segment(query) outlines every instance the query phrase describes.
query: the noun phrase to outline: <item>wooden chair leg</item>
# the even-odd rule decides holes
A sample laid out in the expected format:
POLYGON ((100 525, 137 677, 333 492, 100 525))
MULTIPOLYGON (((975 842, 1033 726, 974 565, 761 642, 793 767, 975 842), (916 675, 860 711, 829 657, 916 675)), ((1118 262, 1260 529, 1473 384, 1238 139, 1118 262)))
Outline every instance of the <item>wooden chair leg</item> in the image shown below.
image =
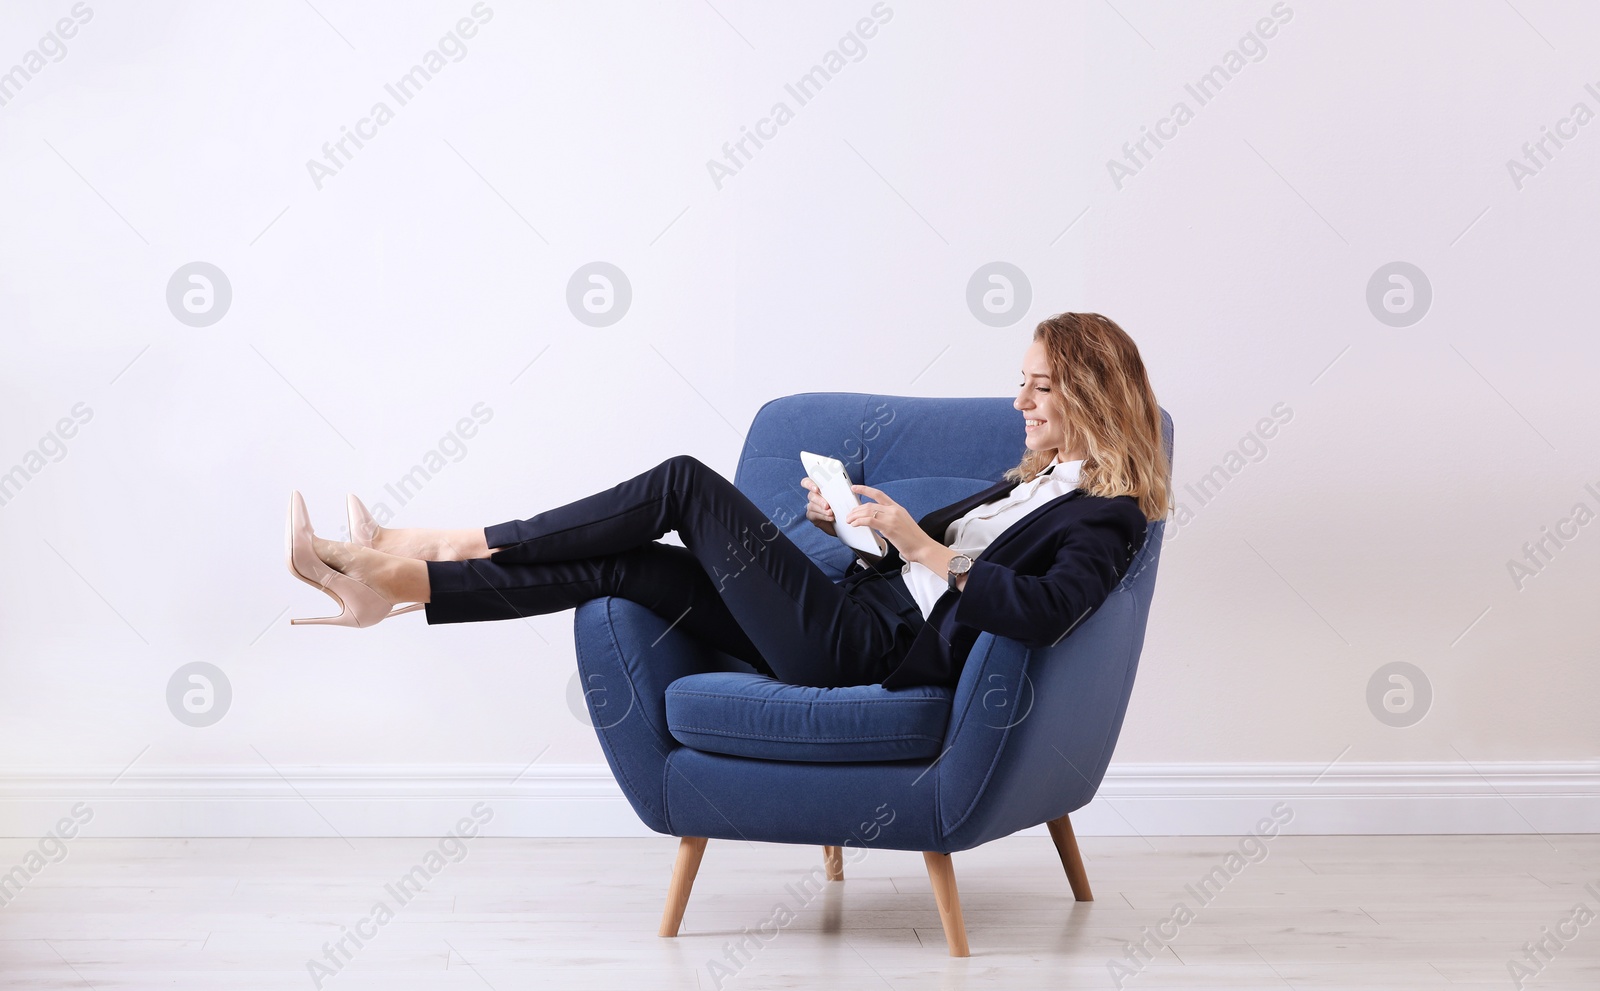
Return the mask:
POLYGON ((843 869, 842 846, 824 846, 824 854, 827 876, 830 881, 840 881, 844 880, 843 869))
POLYGON ((1077 901, 1092 901, 1093 898, 1083 862, 1070 821, 1069 815, 1063 815, 1057 819, 1049 821, 1047 825, 1068 878, 1070 886, 1077 901))
POLYGON ((678 934, 689 897, 707 842, 707 837, 681 837, 659 933, 661 937, 674 937, 678 934))
POLYGON ((924 856, 948 945, 950 957, 966 957, 970 955, 950 854, 923 851, 924 856))

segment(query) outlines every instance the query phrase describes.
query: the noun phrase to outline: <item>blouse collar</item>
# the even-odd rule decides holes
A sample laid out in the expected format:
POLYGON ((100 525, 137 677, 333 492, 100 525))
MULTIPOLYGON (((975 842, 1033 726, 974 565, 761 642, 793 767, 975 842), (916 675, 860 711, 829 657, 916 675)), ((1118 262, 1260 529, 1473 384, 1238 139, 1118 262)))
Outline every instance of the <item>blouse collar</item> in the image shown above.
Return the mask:
POLYGON ((1078 459, 1062 462, 1058 453, 1040 474, 1063 478, 1071 477, 1075 480, 1080 471, 1085 459, 1078 459), (1062 469, 1059 473, 1055 471, 1058 467, 1062 469))

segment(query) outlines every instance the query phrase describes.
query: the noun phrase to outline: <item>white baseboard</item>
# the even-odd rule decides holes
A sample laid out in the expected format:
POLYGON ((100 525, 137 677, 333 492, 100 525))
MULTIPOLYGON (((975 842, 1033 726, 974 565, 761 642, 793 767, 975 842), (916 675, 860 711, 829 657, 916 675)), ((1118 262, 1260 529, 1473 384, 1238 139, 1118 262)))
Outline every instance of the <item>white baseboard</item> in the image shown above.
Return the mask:
MULTIPOLYGON (((655 835, 638 820, 604 763, 537 766, 465 765, 243 768, 234 766, 118 769, 0 769, 0 837, 39 837, 81 801, 94 812, 80 835, 98 837, 418 837, 441 835, 480 801, 494 811, 482 834, 519 837, 630 837, 655 835)), ((1073 815, 1080 835, 1241 835, 1280 801, 1294 810, 1286 833, 1324 834, 1580 833, 1600 831, 1600 761, 1430 762, 1338 763, 1112 764, 1095 801, 1073 815)))

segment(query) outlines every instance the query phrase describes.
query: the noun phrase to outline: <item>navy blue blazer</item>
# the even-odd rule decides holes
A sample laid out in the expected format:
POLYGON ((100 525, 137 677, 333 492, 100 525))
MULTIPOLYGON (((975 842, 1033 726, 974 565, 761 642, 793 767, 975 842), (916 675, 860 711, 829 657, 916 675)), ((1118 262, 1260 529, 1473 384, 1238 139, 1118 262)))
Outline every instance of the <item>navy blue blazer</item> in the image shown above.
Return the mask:
MULTIPOLYGON (((1134 496, 1097 497, 1076 488, 1028 512, 999 535, 975 558, 963 588, 944 591, 901 661, 881 682, 885 689, 928 684, 956 687, 967 655, 981 631, 1012 638, 1031 648, 1053 646, 1099 607, 1117 585, 1145 540, 1147 521, 1134 496)), ((917 521, 922 530, 942 545, 949 525, 975 507, 1009 493, 1016 483, 1003 481, 954 503, 930 512, 917 521)), ((901 569, 905 562, 891 543, 888 553, 869 567, 856 558, 840 585, 848 588, 901 569)))

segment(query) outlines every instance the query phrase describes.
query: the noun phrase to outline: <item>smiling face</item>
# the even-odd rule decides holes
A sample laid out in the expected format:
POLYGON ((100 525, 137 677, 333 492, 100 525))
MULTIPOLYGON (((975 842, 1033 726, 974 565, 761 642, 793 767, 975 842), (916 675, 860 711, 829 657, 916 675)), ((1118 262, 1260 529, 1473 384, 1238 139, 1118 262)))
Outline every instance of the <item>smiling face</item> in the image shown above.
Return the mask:
POLYGON ((1056 386, 1051 377, 1044 341, 1035 340, 1024 354, 1018 396, 1013 406, 1023 414, 1026 430, 1025 443, 1028 449, 1036 451, 1057 450, 1062 462, 1086 457, 1086 452, 1078 451, 1068 452, 1066 447, 1065 424, 1062 420, 1057 399, 1056 386))

